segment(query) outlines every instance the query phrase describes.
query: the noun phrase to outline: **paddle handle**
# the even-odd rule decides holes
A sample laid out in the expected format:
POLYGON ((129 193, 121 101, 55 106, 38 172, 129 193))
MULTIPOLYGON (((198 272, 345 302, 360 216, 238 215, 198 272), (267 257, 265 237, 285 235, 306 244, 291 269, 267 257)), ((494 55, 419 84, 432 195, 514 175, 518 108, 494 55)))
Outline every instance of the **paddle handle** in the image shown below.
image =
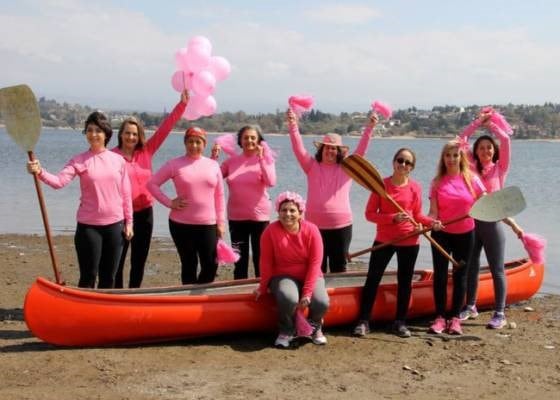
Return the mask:
MULTIPOLYGON (((38 174, 33 174, 34 181, 37 194, 42 217, 43 223, 48 244, 51 261, 55 277, 56 283, 61 285, 65 283, 64 282, 61 276, 58 266, 56 255, 54 251, 54 247, 45 203, 40 182, 38 178, 38 174)), ((27 152, 30 162, 36 160, 32 151, 27 152)))
MULTIPOLYGON (((448 252, 443 249, 439 243, 435 240, 426 232, 423 233, 423 235, 436 249, 452 263, 455 268, 459 268, 461 266, 448 252)), ((408 215, 404 209, 386 192, 386 198, 400 211, 408 215)), ((419 224, 409 215, 411 221, 416 228, 419 224)))
MULTIPOLYGON (((351 262, 351 259, 362 255, 367 253, 376 251, 383 248, 397 243, 407 239, 418 235, 427 233, 433 229, 432 227, 427 227, 419 231, 415 231, 391 241, 382 243, 357 252, 347 254, 347 260, 351 262)), ((442 224, 444 225, 448 225, 459 221, 470 216, 468 214, 449 220, 442 224)))

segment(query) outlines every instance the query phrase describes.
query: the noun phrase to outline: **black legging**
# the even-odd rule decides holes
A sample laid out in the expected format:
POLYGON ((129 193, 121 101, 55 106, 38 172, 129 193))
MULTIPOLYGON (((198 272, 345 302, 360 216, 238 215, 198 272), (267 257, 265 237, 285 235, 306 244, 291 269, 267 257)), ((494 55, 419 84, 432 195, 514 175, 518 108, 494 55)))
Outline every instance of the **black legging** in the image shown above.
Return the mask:
MULTIPOLYGON (((472 253, 474 242, 474 229, 468 232, 459 234, 448 233, 441 231, 436 231, 432 232, 432 237, 462 266, 455 268, 452 274, 453 284, 452 307, 450 312, 447 317, 458 317, 465 301, 467 266, 472 253)), ((433 280, 433 289, 436 315, 444 317, 446 316, 448 269, 449 265, 448 259, 444 256, 433 246, 431 246, 434 273, 433 280)))
POLYGON ((320 233, 323 241, 323 249, 322 270, 325 274, 329 268, 331 273, 346 272, 347 256, 352 236, 352 225, 344 227, 335 229, 320 229, 320 233))
POLYGON ((229 220, 229 228, 232 245, 239 250, 240 258, 235 264, 234 273, 234 279, 244 279, 248 278, 249 250, 249 240, 251 244, 252 254, 252 260, 254 267, 255 277, 259 277, 260 239, 262 233, 269 223, 268 221, 255 221, 247 220, 239 221, 229 220))
POLYGON ((115 279, 115 288, 123 288, 124 284, 123 280, 124 266, 129 246, 131 249, 129 283, 128 288, 140 288, 144 274, 145 266, 150 247, 153 228, 153 208, 149 207, 133 213, 133 236, 130 242, 125 239, 124 245, 115 279))
MULTIPOLYGON (((388 264, 394 253, 397 253, 397 279, 398 285, 396 315, 396 320, 405 321, 409 305, 411 294, 411 290, 414 268, 419 251, 419 245, 405 246, 392 246, 390 245, 371 253, 368 272, 366 281, 362 291, 362 295, 360 307, 359 320, 369 321, 379 285, 388 264)), ((374 246, 381 243, 376 241, 374 246)))
POLYGON ((113 288, 115 276, 117 269, 123 246, 124 239, 123 232, 124 223, 121 221, 113 224, 100 226, 78 223, 75 234, 74 241, 77 254, 80 272, 78 287, 94 288, 97 276, 99 276, 98 288, 113 288))
POLYGON ((216 255, 217 237, 217 225, 202 225, 182 224, 169 220, 170 232, 178 252, 181 262, 181 279, 183 284, 205 283, 209 283, 214 281, 217 269, 216 255), (200 260, 200 272, 197 277, 198 260, 200 260))

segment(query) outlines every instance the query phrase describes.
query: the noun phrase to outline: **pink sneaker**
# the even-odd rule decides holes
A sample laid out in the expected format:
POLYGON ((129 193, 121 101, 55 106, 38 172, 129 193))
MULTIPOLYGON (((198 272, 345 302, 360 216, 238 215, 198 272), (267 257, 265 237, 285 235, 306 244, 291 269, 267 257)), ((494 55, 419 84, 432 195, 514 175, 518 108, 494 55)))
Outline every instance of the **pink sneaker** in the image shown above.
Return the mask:
POLYGON ((441 334, 446 328, 446 322, 444 318, 440 316, 438 316, 434 321, 434 323, 430 326, 429 331, 430 333, 441 334))
POLYGON ((461 321, 458 317, 454 317, 449 321, 448 322, 447 331, 449 334, 456 335, 462 335, 463 333, 461 325, 461 321))

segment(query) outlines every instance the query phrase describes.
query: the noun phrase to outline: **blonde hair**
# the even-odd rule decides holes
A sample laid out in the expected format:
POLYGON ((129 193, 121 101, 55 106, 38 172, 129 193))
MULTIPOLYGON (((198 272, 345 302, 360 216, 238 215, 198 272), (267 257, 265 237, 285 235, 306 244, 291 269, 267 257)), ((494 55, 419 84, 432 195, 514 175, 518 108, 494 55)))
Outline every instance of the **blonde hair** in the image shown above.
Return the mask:
POLYGON ((472 180, 472 173, 470 168, 467 154, 461 149, 460 144, 458 140, 451 140, 444 145, 441 152, 436 172, 436 175, 433 180, 434 185, 438 185, 442 178, 448 173, 447 168, 445 164, 444 157, 446 153, 453 149, 457 149, 459 156, 459 173, 463 178, 471 194, 472 194, 475 199, 476 195, 471 184, 472 180))

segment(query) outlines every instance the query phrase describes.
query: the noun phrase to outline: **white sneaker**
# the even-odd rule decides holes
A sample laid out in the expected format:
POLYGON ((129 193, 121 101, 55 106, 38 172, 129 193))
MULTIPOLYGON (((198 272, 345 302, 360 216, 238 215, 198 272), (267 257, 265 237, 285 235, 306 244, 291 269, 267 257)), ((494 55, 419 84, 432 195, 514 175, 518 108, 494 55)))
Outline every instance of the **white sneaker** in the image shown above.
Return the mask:
POLYGON ((319 328, 313 333, 312 338, 312 342, 317 345, 326 345, 327 343, 327 339, 322 332, 321 328, 319 328))
POLYGON ((294 337, 290 335, 283 334, 279 334, 275 342, 275 347, 284 348, 288 348, 290 347, 290 343, 293 339, 294 337))

